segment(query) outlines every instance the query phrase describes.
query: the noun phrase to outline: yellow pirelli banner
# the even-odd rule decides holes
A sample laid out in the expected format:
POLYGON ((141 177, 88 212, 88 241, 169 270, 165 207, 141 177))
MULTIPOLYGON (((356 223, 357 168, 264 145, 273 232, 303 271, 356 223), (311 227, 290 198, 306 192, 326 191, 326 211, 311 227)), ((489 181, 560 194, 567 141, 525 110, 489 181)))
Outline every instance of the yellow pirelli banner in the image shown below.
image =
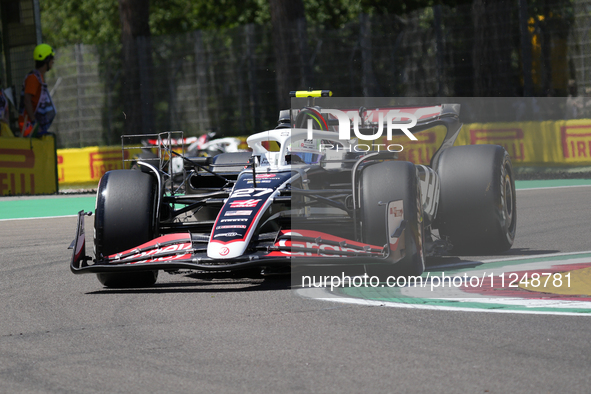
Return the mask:
POLYGON ((56 171, 56 160, 55 141, 53 136, 45 136, 40 139, 36 138, 26 138, 0 137, 0 195, 20 195, 53 194, 57 192, 56 171))
POLYGON ((591 165, 591 119, 583 119, 579 120, 534 122, 500 123, 488 124, 465 124, 458 138, 456 145, 477 144, 495 144, 504 146, 511 156, 514 164, 521 165, 540 165, 544 166, 565 165, 591 165))
MULTIPOLYGON (((480 123, 464 124, 454 145, 494 144, 503 146, 511 156, 514 166, 554 166, 577 165, 591 165, 591 119, 579 120, 530 122, 490 123, 480 123)), ((442 125, 438 127, 415 134, 417 141, 411 141, 407 136, 398 136, 387 142, 384 136, 373 144, 401 144, 403 149, 398 158, 420 164, 429 164, 430 159, 443 141, 445 134, 445 129, 442 125)), ((368 145, 372 141, 366 141, 368 145)))
POLYGON ((57 151, 58 157, 58 176, 60 185, 77 184, 98 183, 100 179, 107 171, 119 169, 123 169, 123 159, 127 160, 140 153, 140 149, 127 149, 122 152, 121 146, 114 146, 112 147, 91 147, 76 149, 60 149, 57 151))
MULTIPOLYGON (((123 154, 121 146, 110 146, 108 147, 91 147, 75 149, 58 149, 58 172, 59 184, 64 186, 80 184, 88 184, 97 183, 100 179, 107 171, 119 169, 123 169, 123 159, 128 160, 141 153, 141 149, 125 149, 123 154)), ((238 149, 247 149, 246 137, 238 137, 241 141, 238 149)))
MULTIPOLYGON (((485 144, 495 144, 503 146, 510 154, 515 166, 546 166, 591 165, 591 118, 582 120, 498 123, 480 123, 464 124, 455 145, 485 144)), ((93 147, 78 149, 58 149, 58 173, 60 185, 98 182, 102 175, 109 170, 123 169, 121 146, 112 147, 93 147)), ((384 136, 380 140, 360 142, 370 145, 381 144, 380 150, 391 144, 400 144, 403 148, 399 155, 399 159, 410 161, 417 164, 429 164, 430 159, 442 143, 445 135, 445 127, 439 126, 416 134, 418 141, 411 141, 405 136, 399 136, 388 142, 384 136)), ((125 159, 129 159, 140 151, 125 150, 125 159)))

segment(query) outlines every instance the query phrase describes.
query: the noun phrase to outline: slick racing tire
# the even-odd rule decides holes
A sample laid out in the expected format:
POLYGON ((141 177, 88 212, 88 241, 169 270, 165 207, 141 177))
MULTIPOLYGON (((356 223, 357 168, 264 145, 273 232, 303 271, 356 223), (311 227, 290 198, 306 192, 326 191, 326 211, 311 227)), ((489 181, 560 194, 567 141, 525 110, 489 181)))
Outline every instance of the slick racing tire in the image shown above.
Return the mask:
POLYGON ((446 237, 453 246, 452 252, 463 254, 499 253, 510 249, 515 238, 516 222, 516 198, 514 177, 510 157, 503 147, 495 145, 472 145, 452 147, 443 151, 437 163, 437 169, 440 179, 440 203, 435 224, 438 228, 441 236, 446 237))
POLYGON ((403 200, 404 219, 406 223, 404 244, 398 246, 406 251, 404 257, 393 265, 367 266, 368 274, 379 274, 381 282, 387 279, 381 276, 412 276, 421 275, 424 269, 423 237, 424 237, 420 186, 418 184, 416 167, 411 162, 393 161, 388 161, 368 166, 362 171, 361 184, 362 236, 363 242, 377 246, 386 245, 389 241, 389 237, 387 225, 387 206, 389 202, 396 200, 403 200))
MULTIPOLYGON (((95 217, 95 254, 98 259, 101 255, 106 256, 130 249, 153 239, 155 235, 156 189, 156 179, 148 173, 132 170, 114 170, 106 173, 100 181, 97 197, 95 217)), ((156 282, 158 271, 141 271, 125 273, 97 273, 98 280, 106 287, 144 287, 151 286, 156 282)))

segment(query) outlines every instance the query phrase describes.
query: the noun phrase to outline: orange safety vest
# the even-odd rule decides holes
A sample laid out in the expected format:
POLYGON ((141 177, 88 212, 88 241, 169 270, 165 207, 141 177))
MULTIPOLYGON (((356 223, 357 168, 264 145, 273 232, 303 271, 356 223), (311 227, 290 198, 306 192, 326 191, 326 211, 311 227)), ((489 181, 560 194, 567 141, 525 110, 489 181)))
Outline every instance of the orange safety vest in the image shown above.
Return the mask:
POLYGON ((19 108, 19 126, 23 137, 31 137, 47 133, 49 128, 53 121, 56 115, 56 110, 51 98, 47 85, 43 80, 41 73, 37 70, 32 70, 24 79, 21 92, 21 98, 19 108), (35 75, 41 86, 40 96, 35 111, 35 120, 27 119, 24 102, 25 88, 25 82, 30 75, 35 75))

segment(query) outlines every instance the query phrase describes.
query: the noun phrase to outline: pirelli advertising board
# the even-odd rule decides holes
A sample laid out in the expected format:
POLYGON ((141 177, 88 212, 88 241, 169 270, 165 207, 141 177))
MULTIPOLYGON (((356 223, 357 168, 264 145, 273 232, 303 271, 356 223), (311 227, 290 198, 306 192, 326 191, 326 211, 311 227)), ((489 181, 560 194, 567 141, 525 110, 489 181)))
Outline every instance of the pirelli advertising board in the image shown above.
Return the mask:
POLYGON ((78 184, 97 183, 106 172, 112 170, 123 169, 124 161, 139 153, 140 149, 135 150, 131 149, 123 152, 120 146, 113 146, 109 147, 90 147, 78 149, 62 149, 58 150, 58 171, 59 183, 65 185, 78 184))
MULTIPOLYGON (((464 124, 454 145, 494 144, 503 146, 510 155, 514 166, 580 166, 591 165, 591 119, 574 119, 576 120, 559 121, 487 123, 474 123, 464 124)), ((403 149, 399 154, 400 159, 410 161, 417 164, 429 164, 430 159, 441 144, 445 135, 445 131, 435 128, 416 134, 417 140, 411 141, 403 136, 394 137, 387 143, 403 145, 403 149)), ((386 146, 385 137, 377 141, 366 141, 367 144, 382 144, 386 146)))
POLYGON ((515 164, 532 165, 591 165, 591 120, 587 119, 580 120, 533 122, 486 124, 468 124, 464 131, 459 137, 459 144, 496 144, 505 147, 515 164))
MULTIPOLYGON (((591 165, 591 119, 577 119, 564 121, 549 121, 473 123, 464 124, 455 145, 495 144, 503 146, 510 155, 514 166, 578 166, 591 165)), ((79 149, 58 149, 58 169, 59 183, 65 185, 98 182, 104 173, 110 170, 123 168, 122 152, 119 146, 110 147, 91 147, 79 149)), ((385 145, 400 144, 404 148, 399 154, 399 159, 419 164, 429 164, 430 159, 442 143, 446 131, 439 126, 416 134, 417 140, 410 140, 404 136, 397 136, 386 142, 385 137, 372 141, 363 141, 369 146, 379 144, 385 145)), ((125 152, 125 159, 137 153, 131 150, 125 152)), ((14 180, 20 188, 20 174, 14 180)), ((12 178, 7 178, 9 184, 12 178)))
POLYGON ((56 160, 55 141, 53 136, 46 136, 40 139, 7 138, 0 138, 0 196, 16 195, 53 194, 57 192, 56 171, 56 160))

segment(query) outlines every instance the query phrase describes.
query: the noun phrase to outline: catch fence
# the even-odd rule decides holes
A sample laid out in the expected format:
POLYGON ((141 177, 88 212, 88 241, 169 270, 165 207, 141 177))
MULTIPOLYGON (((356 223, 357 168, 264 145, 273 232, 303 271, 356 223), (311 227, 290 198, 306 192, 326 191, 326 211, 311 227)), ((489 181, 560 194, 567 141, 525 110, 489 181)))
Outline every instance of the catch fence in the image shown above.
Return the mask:
MULTIPOLYGON (((293 43, 293 50, 301 49, 293 67, 299 74, 300 85, 308 83, 314 86, 293 86, 293 90, 311 87, 331 90, 339 97, 446 97, 591 96, 591 0, 546 4, 544 8, 527 7, 526 2, 502 0, 486 9, 475 6, 438 6, 422 9, 406 15, 365 15, 337 30, 327 30, 308 25, 306 31, 307 41, 293 43)), ((151 60, 138 62, 137 74, 142 84, 140 90, 131 93, 144 99, 145 118, 150 122, 142 126, 147 133, 182 129, 188 137, 215 130, 220 136, 247 135, 275 126, 280 109, 277 102, 278 93, 271 26, 245 25, 233 29, 210 31, 197 31, 175 36, 140 37, 136 43, 139 58, 145 59, 148 52, 151 60)), ((125 94, 130 88, 123 76, 120 45, 100 46, 79 44, 57 49, 55 68, 46 76, 59 113, 51 129, 58 133, 58 148, 119 144, 121 134, 126 132, 125 94)), ((581 99, 579 114, 588 112, 589 100, 581 99)))

